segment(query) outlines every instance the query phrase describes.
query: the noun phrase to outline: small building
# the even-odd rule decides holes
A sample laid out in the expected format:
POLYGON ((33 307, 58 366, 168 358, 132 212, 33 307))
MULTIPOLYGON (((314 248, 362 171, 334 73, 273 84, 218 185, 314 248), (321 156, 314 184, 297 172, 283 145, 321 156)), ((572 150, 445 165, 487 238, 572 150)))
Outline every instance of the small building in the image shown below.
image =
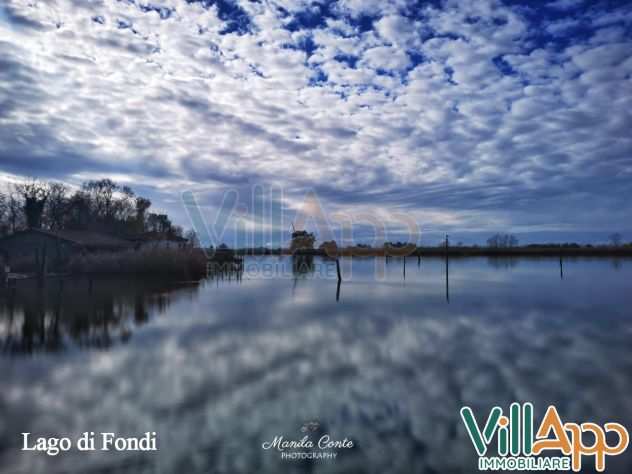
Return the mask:
POLYGON ((133 248, 133 242, 106 234, 97 232, 77 230, 69 230, 51 231, 39 229, 29 229, 16 232, 0 239, 0 253, 7 264, 12 265, 17 262, 41 262, 45 260, 54 266, 66 260, 73 255, 88 252, 114 252, 133 248))

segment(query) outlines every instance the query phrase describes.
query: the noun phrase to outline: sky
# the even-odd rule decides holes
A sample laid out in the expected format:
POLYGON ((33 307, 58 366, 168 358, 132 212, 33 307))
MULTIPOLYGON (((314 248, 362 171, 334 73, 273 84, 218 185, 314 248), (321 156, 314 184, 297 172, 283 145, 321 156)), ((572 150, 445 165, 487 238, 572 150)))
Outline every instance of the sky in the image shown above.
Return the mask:
POLYGON ((340 0, 326 2, 247 0, 1 0, 0 9, 0 179, 7 183, 33 176, 77 186, 84 180, 109 177, 151 198, 155 209, 167 211, 178 225, 191 226, 180 195, 192 192, 206 222, 214 223, 228 191, 237 195, 240 224, 230 221, 226 233, 241 227, 253 229, 253 244, 276 245, 310 194, 334 229, 341 216, 352 220, 356 240, 372 241, 376 221, 393 240, 406 235, 406 222, 413 221, 421 231, 421 242, 433 243, 446 232, 465 243, 483 242, 493 232, 514 232, 523 241, 600 241, 615 230, 632 239, 632 2, 560 0, 548 1, 485 0, 469 1, 340 0), (265 223, 255 208, 265 208, 265 223))

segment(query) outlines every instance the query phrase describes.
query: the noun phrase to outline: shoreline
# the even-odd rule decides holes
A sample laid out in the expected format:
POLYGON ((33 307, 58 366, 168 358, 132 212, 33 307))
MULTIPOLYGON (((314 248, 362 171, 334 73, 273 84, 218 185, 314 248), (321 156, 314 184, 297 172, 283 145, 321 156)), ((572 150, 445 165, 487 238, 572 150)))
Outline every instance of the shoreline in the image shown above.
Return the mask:
POLYGON ((605 247, 532 247, 497 248, 473 247, 451 247, 447 248, 433 247, 419 247, 411 249, 403 247, 390 249, 378 248, 373 249, 355 248, 339 249, 335 252, 327 252, 319 249, 309 250, 303 250, 293 253, 286 249, 239 249, 235 251, 236 255, 245 256, 264 256, 268 255, 291 256, 315 256, 328 258, 347 257, 428 257, 485 257, 622 257, 632 257, 632 247, 609 248, 605 247))

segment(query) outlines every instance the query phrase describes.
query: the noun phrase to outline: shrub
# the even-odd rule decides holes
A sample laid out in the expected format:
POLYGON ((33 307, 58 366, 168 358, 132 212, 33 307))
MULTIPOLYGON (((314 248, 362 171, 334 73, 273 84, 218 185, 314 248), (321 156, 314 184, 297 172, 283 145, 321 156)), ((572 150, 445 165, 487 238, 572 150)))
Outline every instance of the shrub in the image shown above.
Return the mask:
POLYGON ((76 274, 130 274, 160 276, 184 280, 190 280, 199 279, 206 275, 207 263, 205 254, 199 249, 162 249, 134 250, 112 253, 99 253, 82 255, 71 258, 66 269, 71 273, 76 274))

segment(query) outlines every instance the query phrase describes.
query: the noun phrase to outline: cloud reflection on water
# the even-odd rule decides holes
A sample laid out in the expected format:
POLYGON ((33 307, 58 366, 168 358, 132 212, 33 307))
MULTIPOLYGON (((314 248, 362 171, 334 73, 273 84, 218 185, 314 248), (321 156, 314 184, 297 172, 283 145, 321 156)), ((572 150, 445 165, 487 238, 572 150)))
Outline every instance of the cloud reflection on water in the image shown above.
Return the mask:
MULTIPOLYGON (((154 308, 146 324, 136 327, 130 340, 107 351, 74 351, 2 359, 0 403, 0 472, 206 472, 218 473, 339 472, 396 473, 427 472, 471 472, 477 468, 473 449, 457 415, 463 403, 485 412, 493 405, 507 406, 512 401, 533 401, 538 417, 551 402, 568 421, 618 421, 630 427, 632 406, 629 401, 632 367, 630 301, 624 285, 631 272, 628 264, 615 271, 604 262, 578 261, 569 266, 568 278, 559 282, 552 263, 527 261, 513 267, 494 268, 480 260, 452 262, 451 303, 444 302, 441 261, 424 261, 421 271, 411 265, 405 283, 394 264, 384 283, 374 283, 366 273, 371 262, 358 262, 354 280, 343 283, 341 301, 335 302, 335 281, 303 279, 294 290, 292 280, 249 280, 204 284, 195 292, 173 289, 159 319, 154 308), (55 458, 18 452, 22 430, 39 435, 77 435, 87 430, 131 436, 150 431, 158 432, 160 452, 141 455, 130 453, 68 453, 55 458), (333 462, 300 463, 280 459, 278 453, 261 450, 261 443, 278 435, 299 439, 302 424, 317 419, 323 430, 338 438, 351 437, 357 446, 333 462)), ((608 472, 629 472, 632 465, 630 453, 608 460, 608 472)))

